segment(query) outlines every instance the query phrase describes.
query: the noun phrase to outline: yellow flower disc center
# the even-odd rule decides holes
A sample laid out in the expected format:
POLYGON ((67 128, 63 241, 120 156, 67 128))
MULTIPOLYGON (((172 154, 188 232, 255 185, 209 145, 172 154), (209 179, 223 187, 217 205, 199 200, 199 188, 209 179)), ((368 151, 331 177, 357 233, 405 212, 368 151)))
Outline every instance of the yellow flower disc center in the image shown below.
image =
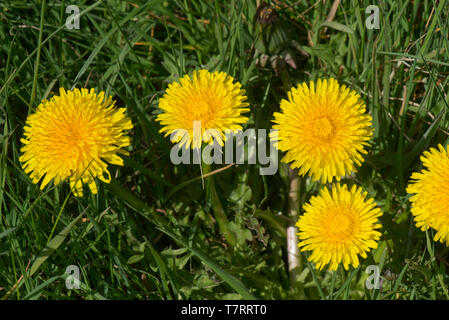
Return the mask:
POLYGON ((317 119, 312 122, 312 130, 314 135, 321 140, 325 140, 331 137, 335 130, 334 127, 330 121, 327 117, 322 117, 317 119))
POLYGON ((324 229, 328 231, 329 240, 333 242, 344 242, 353 236, 357 228, 357 223, 352 215, 344 209, 340 208, 336 208, 337 212, 332 212, 328 219, 327 225, 324 229))
POLYGON ((210 121, 215 118, 216 112, 217 108, 218 110, 217 104, 211 96, 206 92, 200 95, 201 99, 196 98, 192 100, 192 121, 202 121, 201 125, 207 127, 210 121))
POLYGON ((70 148, 74 146, 81 149, 82 147, 84 150, 84 146, 86 143, 86 138, 88 138, 87 134, 86 134, 85 130, 81 130, 84 128, 76 128, 72 127, 68 129, 67 134, 64 141, 67 148, 70 148))
POLYGON ((88 162, 98 156, 98 149, 94 137, 101 133, 96 130, 92 130, 88 120, 82 118, 72 122, 66 121, 56 122, 55 124, 57 127, 56 134, 59 140, 59 147, 57 152, 53 156, 64 162, 69 163, 74 159, 83 158, 87 159, 88 162))

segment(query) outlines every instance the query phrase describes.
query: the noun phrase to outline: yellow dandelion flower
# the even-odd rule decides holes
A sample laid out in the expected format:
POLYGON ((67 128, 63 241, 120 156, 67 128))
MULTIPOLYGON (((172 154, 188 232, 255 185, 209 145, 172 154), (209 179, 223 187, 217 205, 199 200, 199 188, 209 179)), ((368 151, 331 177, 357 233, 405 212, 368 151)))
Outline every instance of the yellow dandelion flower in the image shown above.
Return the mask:
POLYGON ((206 70, 193 71, 192 77, 186 75, 177 82, 171 83, 163 96, 159 101, 159 107, 163 112, 155 119, 160 122, 163 127, 159 132, 166 132, 165 137, 173 133, 171 139, 174 144, 180 142, 180 146, 200 148, 203 141, 212 144, 215 140, 222 146, 225 139, 224 132, 242 130, 241 125, 249 119, 241 114, 249 111, 248 103, 244 102, 246 100, 245 91, 241 89, 241 85, 230 76, 223 72, 210 72, 206 70), (195 133, 194 127, 196 121, 202 129, 195 133))
POLYGON ((277 136, 272 134, 271 137, 278 149, 287 152, 281 162, 291 163, 291 168, 299 168, 299 175, 305 175, 308 171, 313 180, 320 180, 324 183, 333 181, 334 176, 339 181, 341 177, 355 170, 355 164, 360 166, 363 161, 362 155, 367 153, 364 149, 372 135, 371 117, 365 113, 366 109, 365 105, 358 94, 348 89, 344 85, 340 86, 335 79, 324 80, 318 79, 316 86, 312 80, 308 87, 306 83, 300 84, 297 88, 293 87, 288 93, 288 101, 283 99, 280 106, 282 113, 274 113, 275 119, 273 129, 277 129, 277 136))
POLYGON ((448 152, 440 143, 438 146, 439 150, 431 147, 429 151, 425 151, 420 158, 425 168, 420 172, 416 172, 412 174, 410 183, 407 188, 407 193, 414 195, 409 198, 412 205, 411 211, 413 215, 417 227, 424 231, 430 227, 437 231, 434 237, 434 241, 439 241, 449 246, 449 157, 448 152))
POLYGON ((83 196, 82 184, 86 183, 94 194, 98 193, 94 179, 97 178, 106 183, 110 182, 110 175, 105 161, 118 165, 123 165, 123 161, 116 153, 129 154, 123 148, 130 145, 130 138, 126 136, 124 131, 133 128, 131 121, 125 114, 125 108, 117 108, 111 97, 105 98, 104 92, 96 94, 93 89, 76 89, 72 91, 66 91, 60 87, 60 96, 54 96, 49 100, 43 100, 35 112, 28 117, 24 130, 24 138, 20 139, 24 145, 20 151, 24 154, 19 158, 24 170, 36 184, 43 178, 39 188, 43 189, 53 178, 56 185, 68 178, 72 189, 75 196, 83 196))
POLYGON ((316 264, 316 268, 320 270, 330 262, 329 270, 336 270, 339 264, 342 263, 346 271, 350 264, 355 268, 359 265, 358 254, 365 259, 371 248, 376 248, 381 234, 376 229, 381 227, 377 218, 382 215, 381 209, 377 208, 372 198, 365 200, 367 193, 362 191, 361 187, 353 186, 349 191, 346 185, 333 184, 331 192, 326 188, 321 189, 320 194, 311 198, 309 203, 304 205, 304 213, 299 219, 297 223, 301 251, 313 251, 308 259, 316 264))

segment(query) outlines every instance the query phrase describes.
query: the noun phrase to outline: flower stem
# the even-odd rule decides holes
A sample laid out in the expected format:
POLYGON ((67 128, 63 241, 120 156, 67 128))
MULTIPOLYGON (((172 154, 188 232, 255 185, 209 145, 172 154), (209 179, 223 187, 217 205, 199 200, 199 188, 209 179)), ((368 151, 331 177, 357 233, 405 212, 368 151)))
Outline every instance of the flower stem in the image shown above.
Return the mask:
MULTIPOLYGON (((217 193, 214 183, 213 176, 209 176, 206 181, 206 188, 207 192, 211 202, 211 208, 218 225, 220 231, 225 238, 230 247, 234 247, 236 243, 236 239, 234 234, 228 229, 229 222, 223 208, 217 193)), ((202 170, 203 176, 211 171, 211 165, 205 164, 202 160, 202 170)))
POLYGON ((288 176, 289 185, 288 202, 288 212, 289 222, 287 228, 287 233, 286 237, 287 243, 287 257, 290 282, 292 289, 296 283, 297 276, 300 270, 301 262, 299 250, 298 245, 298 240, 296 223, 298 219, 299 207, 299 202, 300 180, 298 173, 294 170, 289 167, 288 176))
MULTIPOLYGON (((292 288, 295 286, 298 274, 299 274, 301 266, 301 258, 298 246, 298 240, 296 223, 298 219, 300 198, 300 178, 298 172, 288 167, 288 181, 289 185, 288 202, 288 208, 287 208, 289 220, 287 227, 287 233, 286 237, 287 245, 287 256, 290 284, 292 288)), ((292 86, 287 69, 283 68, 280 73, 281 80, 285 91, 288 92, 292 86)))

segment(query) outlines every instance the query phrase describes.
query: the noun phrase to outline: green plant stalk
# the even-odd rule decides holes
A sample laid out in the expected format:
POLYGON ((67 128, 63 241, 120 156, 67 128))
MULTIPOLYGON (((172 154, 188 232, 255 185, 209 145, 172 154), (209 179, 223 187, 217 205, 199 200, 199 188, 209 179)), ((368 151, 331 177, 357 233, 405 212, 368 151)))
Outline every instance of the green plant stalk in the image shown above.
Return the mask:
MULTIPOLYGON (((230 246, 234 247, 236 243, 236 239, 234 234, 228 229, 229 223, 217 193, 214 183, 213 176, 209 176, 206 181, 206 187, 208 198, 211 202, 211 208, 214 216, 216 220, 220 231, 223 235, 230 246)), ((202 175, 206 174, 210 172, 212 168, 211 165, 207 164, 202 160, 202 175)))

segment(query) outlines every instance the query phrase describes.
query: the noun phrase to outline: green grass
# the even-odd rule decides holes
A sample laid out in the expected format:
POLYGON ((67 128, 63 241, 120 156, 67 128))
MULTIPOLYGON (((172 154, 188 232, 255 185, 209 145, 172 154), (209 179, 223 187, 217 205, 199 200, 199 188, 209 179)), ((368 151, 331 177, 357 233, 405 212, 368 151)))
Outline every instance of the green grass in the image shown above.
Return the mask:
MULTIPOLYGON (((424 150, 439 143, 447 144, 449 120, 445 115, 448 108, 449 3, 426 0, 402 1, 343 0, 332 22, 326 22, 333 1, 271 1, 280 19, 264 29, 255 19, 257 6, 256 0, 86 1, 35 1, 3 0, 0 5, 0 297, 7 299, 334 299, 449 299, 448 248, 432 241, 434 231, 421 232, 414 224, 405 188, 412 172, 421 169, 419 157, 424 150), (333 77, 361 94, 373 118, 374 136, 365 163, 346 183, 361 185, 383 210, 381 241, 359 268, 346 271, 340 267, 335 273, 314 270, 304 253, 298 282, 291 288, 288 275, 285 236, 288 186, 286 165, 281 165, 277 175, 260 177, 258 164, 232 166, 208 178, 216 189, 202 188, 199 166, 170 164, 171 143, 158 133, 160 126, 156 121, 158 101, 168 84, 186 73, 199 68, 226 71, 241 82, 247 92, 252 111, 247 127, 269 129, 280 100, 286 96, 281 74, 286 72, 293 84, 323 77, 333 77), (131 154, 124 167, 110 166, 113 181, 110 185, 100 184, 98 196, 86 191, 84 198, 73 198, 67 183, 39 190, 22 171, 19 160, 23 128, 27 115, 34 111, 41 100, 56 94, 60 86, 70 90, 73 86, 97 88, 113 96, 119 106, 125 106, 133 122, 131 154), (378 265, 385 280, 382 290, 367 290, 364 285, 367 265, 378 265), (228 219, 227 227, 235 238, 235 246, 229 246, 215 219, 213 209, 219 203, 228 219), (379 4, 381 18, 379 30, 366 30, 364 9, 371 4, 379 4), (76 3, 81 9, 80 30, 67 30, 65 7, 76 3), (80 266, 82 284, 79 290, 67 290, 65 269, 70 265, 80 266), (276 68, 258 63, 258 54, 283 57, 287 52, 295 60, 296 68, 280 61, 276 68)), ((319 184, 303 179, 302 203, 318 192, 319 184)))

